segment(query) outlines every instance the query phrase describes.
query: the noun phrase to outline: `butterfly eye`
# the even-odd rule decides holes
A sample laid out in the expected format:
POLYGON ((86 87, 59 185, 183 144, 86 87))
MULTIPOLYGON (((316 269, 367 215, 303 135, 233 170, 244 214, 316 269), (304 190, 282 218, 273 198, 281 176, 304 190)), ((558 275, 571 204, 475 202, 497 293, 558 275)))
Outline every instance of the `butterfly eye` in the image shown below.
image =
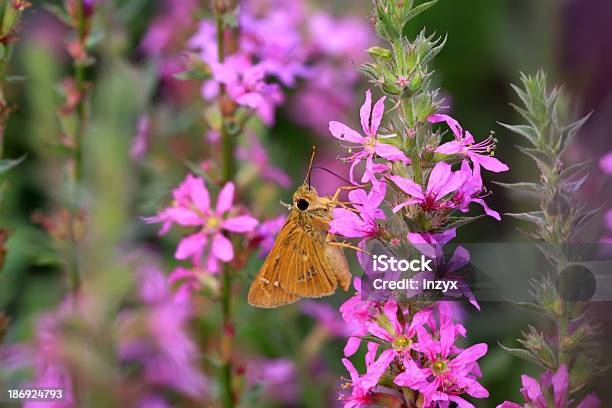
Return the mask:
POLYGON ((297 201, 297 207, 298 209, 303 211, 307 209, 309 206, 309 202, 306 200, 302 198, 297 201))

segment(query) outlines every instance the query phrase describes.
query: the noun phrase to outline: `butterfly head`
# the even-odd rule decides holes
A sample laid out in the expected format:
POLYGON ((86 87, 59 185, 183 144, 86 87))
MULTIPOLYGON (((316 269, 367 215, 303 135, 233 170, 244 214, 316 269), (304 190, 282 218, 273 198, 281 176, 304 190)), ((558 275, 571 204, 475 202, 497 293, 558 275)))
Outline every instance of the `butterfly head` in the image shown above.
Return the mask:
POLYGON ((293 207, 301 211, 305 211, 314 209, 320 205, 320 198, 317 192, 314 187, 304 184, 300 186, 293 196, 293 207))

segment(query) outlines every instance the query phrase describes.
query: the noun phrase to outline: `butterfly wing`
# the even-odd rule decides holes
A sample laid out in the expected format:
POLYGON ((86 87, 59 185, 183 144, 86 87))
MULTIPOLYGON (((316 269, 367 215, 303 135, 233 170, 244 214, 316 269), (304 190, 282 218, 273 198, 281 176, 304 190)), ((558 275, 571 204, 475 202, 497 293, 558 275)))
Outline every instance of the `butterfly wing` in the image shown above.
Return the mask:
POLYGON ((285 241, 295 228, 295 218, 290 214, 289 218, 279 233, 275 242, 263 265, 252 283, 248 295, 248 303, 254 306, 264 308, 273 308, 292 303, 298 300, 300 297, 294 294, 287 292, 281 288, 279 280, 279 273, 281 266, 281 260, 285 259, 289 255, 286 250, 286 243, 285 241))
POLYGON ((316 298, 333 294, 337 287, 337 280, 335 272, 326 252, 326 245, 327 223, 308 214, 301 214, 296 214, 297 222, 300 227, 293 230, 286 240, 288 256, 279 262, 279 279, 281 288, 290 293, 302 297, 316 298))

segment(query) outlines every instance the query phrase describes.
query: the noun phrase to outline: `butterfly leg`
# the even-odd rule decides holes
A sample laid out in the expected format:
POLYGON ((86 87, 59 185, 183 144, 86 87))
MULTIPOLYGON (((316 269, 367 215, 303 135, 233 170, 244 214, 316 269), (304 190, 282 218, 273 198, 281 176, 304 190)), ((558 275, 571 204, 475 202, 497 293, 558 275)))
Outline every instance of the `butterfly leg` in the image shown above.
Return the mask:
POLYGON ((326 244, 332 245, 344 248, 352 249, 356 251, 364 253, 368 255, 372 255, 371 253, 363 249, 346 242, 342 241, 343 242, 336 241, 332 241, 328 240, 327 239, 326 244))

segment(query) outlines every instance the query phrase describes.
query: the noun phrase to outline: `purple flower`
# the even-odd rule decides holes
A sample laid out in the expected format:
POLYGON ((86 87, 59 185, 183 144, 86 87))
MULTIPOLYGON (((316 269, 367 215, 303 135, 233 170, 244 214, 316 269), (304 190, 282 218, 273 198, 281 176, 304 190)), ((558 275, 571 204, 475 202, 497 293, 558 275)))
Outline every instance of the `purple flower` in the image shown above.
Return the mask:
MULTIPOLYGON (((554 374, 550 371, 546 371, 541 377, 541 385, 533 378, 526 375, 521 375, 522 385, 521 392, 525 401, 524 405, 506 401, 496 407, 499 408, 550 408, 547 396, 551 396, 552 407, 557 408, 564 408, 568 407, 569 372, 565 364, 562 364, 554 374)), ((577 408, 600 408, 601 402, 594 394, 590 394, 574 407, 577 408)))
POLYGON ((390 179, 403 191, 411 197, 411 198, 393 208, 393 212, 397 212, 406 206, 418 204, 426 211, 443 207, 455 206, 448 200, 443 200, 447 195, 457 190, 461 185, 463 180, 460 174, 452 172, 450 164, 443 162, 438 162, 431 172, 428 181, 427 187, 424 192, 420 185, 409 179, 399 176, 390 176, 390 179))
POLYGON ((183 238, 177 247, 175 257, 180 260, 191 258, 194 265, 199 266, 205 251, 209 246, 206 268, 211 274, 219 271, 218 261, 229 262, 234 258, 234 252, 231 241, 224 235, 224 231, 236 233, 246 233, 254 230, 258 223, 256 219, 248 215, 233 215, 233 204, 235 187, 232 182, 228 182, 221 190, 218 197, 216 209, 211 208, 209 193, 202 179, 189 174, 179 187, 173 191, 174 201, 172 206, 161 211, 156 216, 144 219, 148 223, 164 223, 159 234, 165 234, 173 223, 183 226, 194 227, 201 227, 198 231, 183 238))
POLYGON ((360 376, 353 364, 347 359, 343 357, 342 362, 350 374, 351 381, 343 386, 343 388, 351 387, 351 395, 341 395, 340 398, 344 408, 349 408, 370 407, 373 401, 371 391, 377 384, 380 378, 386 370, 388 364, 384 364, 387 362, 380 357, 378 361, 374 361, 378 348, 377 343, 368 343, 368 351, 365 357, 367 372, 362 376, 360 376))
POLYGON ((465 393, 476 398, 485 398, 489 396, 488 391, 477 382, 476 377, 479 372, 476 361, 487 352, 487 345, 483 343, 477 344, 464 350, 458 350, 454 345, 457 334, 456 328, 451 324, 445 324, 440 327, 439 340, 434 340, 424 327, 417 328, 418 336, 418 343, 414 345, 415 350, 423 354, 424 358, 419 361, 406 358, 404 360, 405 371, 399 374, 394 380, 395 384, 412 388, 422 393, 424 398, 423 407, 434 407, 439 402, 444 401, 455 402, 461 408, 474 407, 459 395, 465 393))
POLYGON ((352 151, 358 150, 344 160, 351 162, 350 175, 351 182, 355 184, 354 177, 354 169, 362 160, 366 160, 366 170, 360 182, 365 182, 370 181, 374 183, 377 181, 374 175, 374 160, 375 156, 379 156, 391 161, 401 161, 408 164, 408 159, 401 150, 386 143, 381 142, 378 137, 378 131, 383 117, 385 97, 380 98, 372 109, 371 91, 367 89, 365 101, 360 110, 361 125, 365 136, 354 130, 342 123, 334 121, 329 122, 329 129, 333 136, 342 141, 347 141, 354 144, 353 146, 344 146, 352 151))
POLYGON ((247 365, 246 374, 247 380, 250 385, 258 385, 262 386, 264 393, 270 398, 281 401, 287 404, 290 404, 296 401, 299 394, 298 372, 294 362, 288 359, 282 358, 277 359, 257 360, 251 362, 247 365))
MULTIPOLYGON (((213 78, 217 84, 225 84, 228 95, 237 103, 254 110, 266 125, 272 125, 274 121, 275 109, 284 99, 280 86, 276 84, 266 82, 265 79, 267 73, 265 65, 261 63, 254 65, 246 58, 240 55, 229 57, 224 63, 211 63, 213 78)), ((205 96, 208 99, 216 94, 216 92, 211 93, 210 88, 205 88, 205 96)))
POLYGON ((368 334, 368 325, 373 318, 373 315, 377 306, 377 302, 362 300, 361 287, 361 280, 358 276, 353 279, 353 285, 356 291, 355 295, 347 300, 340 306, 340 310, 343 320, 348 323, 353 330, 347 341, 344 350, 344 355, 348 357, 354 354, 358 349, 361 343, 361 336, 368 334))
POLYGON ((475 165, 473 171, 467 161, 463 160, 459 174, 462 180, 460 186, 456 191, 452 198, 462 212, 468 212, 470 203, 474 202, 482 206, 486 214, 499 221, 501 220, 499 213, 489 208, 483 198, 487 193, 483 193, 484 189, 480 172, 480 166, 475 165))
POLYGON ((464 131, 458 122, 450 116, 443 114, 433 114, 428 117, 428 122, 433 123, 446 122, 455 136, 456 140, 442 144, 434 152, 445 154, 461 154, 467 157, 473 162, 475 166, 481 166, 490 171, 495 172, 501 172, 509 170, 508 166, 492 156, 495 146, 495 142, 493 138, 489 137, 482 142, 476 143, 473 137, 469 131, 464 131))
POLYGON ((600 159, 599 164, 600 167, 603 172, 607 174, 612 174, 612 151, 610 151, 600 159))
POLYGON ((349 324, 340 319, 340 316, 337 310, 327 303, 317 302, 310 300, 308 300, 301 303, 302 310, 305 314, 309 315, 318 321, 320 325, 326 329, 329 334, 340 337, 346 336, 351 334, 353 330, 349 324))
POLYGON ((260 247, 259 257, 264 258, 271 250, 277 235, 285 224, 287 216, 283 214, 275 218, 260 223, 255 230, 249 236, 251 247, 260 247))
MULTIPOLYGON (((358 245, 360 248, 365 250, 366 242, 370 239, 379 236, 382 230, 377 221, 386 219, 383 211, 378 208, 384 199, 386 191, 386 183, 377 183, 372 188, 368 194, 362 189, 354 190, 348 193, 349 200, 353 206, 357 213, 346 208, 334 208, 332 212, 333 218, 329 224, 330 228, 329 233, 338 234, 348 238, 362 238, 358 245)), ((361 252, 357 252, 361 264, 366 261, 363 257, 370 258, 361 252)))
POLYGON ((452 228, 441 232, 408 232, 407 237, 408 241, 414 245, 421 253, 431 258, 436 258, 442 256, 442 247, 456 236, 456 229, 452 228))
POLYGON ((386 319, 377 318, 377 322, 370 322, 367 326, 369 333, 382 340, 390 343, 392 347, 382 352, 376 363, 386 369, 396 357, 400 359, 410 358, 410 352, 415 344, 414 339, 418 329, 424 325, 431 318, 431 311, 427 310, 423 310, 418 312, 410 319, 410 323, 401 324, 398 318, 398 312, 403 313, 394 300, 390 299, 386 303, 383 310, 383 313, 386 319))

